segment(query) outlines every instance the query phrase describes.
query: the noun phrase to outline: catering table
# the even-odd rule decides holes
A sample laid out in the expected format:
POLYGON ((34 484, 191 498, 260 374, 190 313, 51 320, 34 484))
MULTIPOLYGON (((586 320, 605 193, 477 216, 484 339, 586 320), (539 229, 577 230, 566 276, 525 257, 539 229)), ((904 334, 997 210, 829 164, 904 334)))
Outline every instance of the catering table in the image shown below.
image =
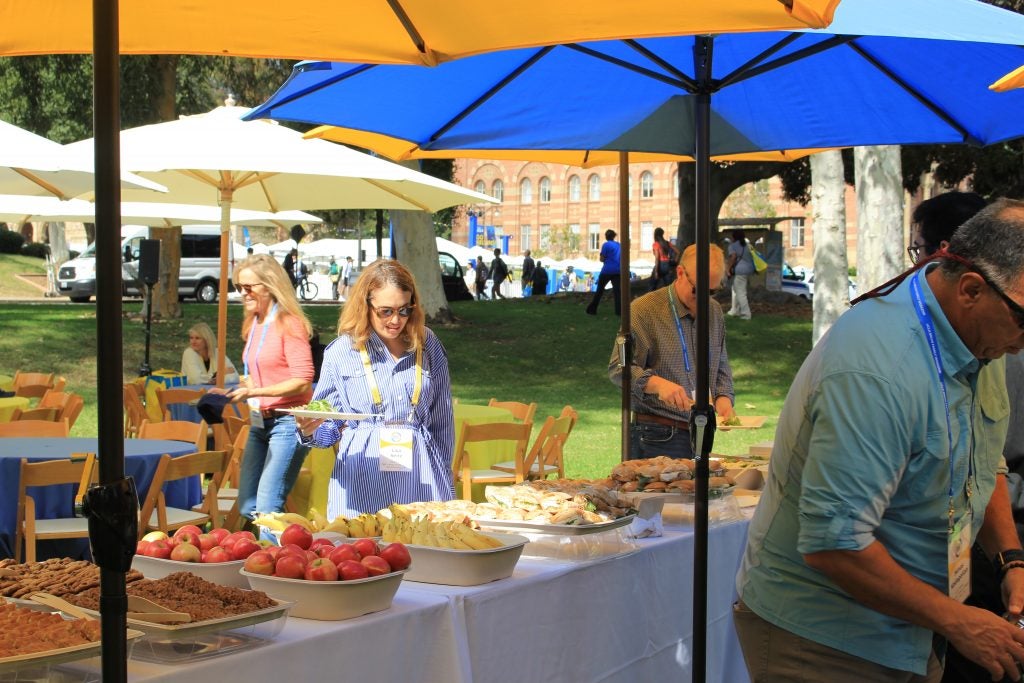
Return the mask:
MULTIPOLYGON (((594 561, 580 562, 524 557, 511 578, 485 585, 465 588, 403 582, 391 610, 346 621, 326 622, 290 618, 278 638, 256 649, 174 665, 131 660, 128 665, 129 681, 258 680, 357 680, 485 683, 687 681, 692 676, 692 565, 695 541, 692 531, 673 527, 662 538, 638 540, 638 552, 594 561)), ((748 679, 731 619, 735 575, 746 539, 747 521, 710 529, 707 680, 716 683, 746 683, 748 679)))
POLYGON ((0 398, 0 422, 7 422, 11 420, 14 410, 19 408, 23 410, 29 408, 30 400, 26 397, 16 397, 8 397, 0 398))
MULTIPOLYGON (((460 402, 453 407, 456 444, 463 424, 478 424, 494 422, 513 422, 512 413, 506 409, 482 405, 464 404, 460 402)), ((495 463, 511 460, 515 454, 512 444, 499 442, 495 444, 472 444, 467 449, 470 455, 470 461, 473 469, 487 469, 495 463)), ((473 500, 480 502, 484 501, 484 485, 476 484, 473 488, 473 500)), ((460 487, 456 484, 456 497, 460 496, 460 487)))
MULTIPOLYGON (((98 438, 0 438, 0 557, 12 557, 16 527, 20 461, 25 456, 31 461, 67 458, 73 453, 98 452, 98 438)), ((194 445, 178 441, 139 439, 125 439, 125 473, 134 477, 141 501, 147 493, 160 457, 166 453, 176 456, 194 452, 194 445)), ((29 489, 37 505, 37 514, 42 518, 69 516, 76 487, 69 485, 29 489)), ((197 477, 169 483, 165 489, 169 505, 180 507, 190 507, 202 501, 201 486, 197 477)), ((74 556, 80 556, 85 546, 81 541, 44 541, 39 544, 39 560, 75 552, 74 556)))

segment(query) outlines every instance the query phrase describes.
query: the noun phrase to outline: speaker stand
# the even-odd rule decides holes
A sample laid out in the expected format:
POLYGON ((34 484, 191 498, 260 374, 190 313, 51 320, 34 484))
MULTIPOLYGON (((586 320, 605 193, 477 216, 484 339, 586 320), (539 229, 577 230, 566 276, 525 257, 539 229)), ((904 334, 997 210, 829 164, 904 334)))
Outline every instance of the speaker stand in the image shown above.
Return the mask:
POLYGON ((143 362, 139 369, 139 377, 151 375, 150 356, 151 326, 153 300, 152 299, 153 284, 146 282, 146 306, 147 310, 145 330, 145 353, 143 362))

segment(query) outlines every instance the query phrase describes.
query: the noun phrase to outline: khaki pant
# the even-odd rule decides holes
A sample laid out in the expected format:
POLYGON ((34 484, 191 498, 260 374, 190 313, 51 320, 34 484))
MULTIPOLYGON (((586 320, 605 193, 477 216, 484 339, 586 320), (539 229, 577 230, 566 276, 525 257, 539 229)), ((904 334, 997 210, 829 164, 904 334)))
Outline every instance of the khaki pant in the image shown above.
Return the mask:
POLYGON ((929 658, 927 675, 923 676, 883 666, 801 637, 767 622, 740 602, 736 602, 733 609, 734 622, 752 683, 939 683, 942 677, 942 666, 933 651, 929 658))

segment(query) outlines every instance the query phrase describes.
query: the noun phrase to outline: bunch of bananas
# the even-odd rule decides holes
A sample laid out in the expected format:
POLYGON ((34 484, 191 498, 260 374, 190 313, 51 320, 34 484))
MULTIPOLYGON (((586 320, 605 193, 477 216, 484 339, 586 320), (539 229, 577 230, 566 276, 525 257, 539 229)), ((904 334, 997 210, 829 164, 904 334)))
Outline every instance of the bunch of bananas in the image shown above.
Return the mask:
POLYGON ((364 513, 352 518, 340 516, 330 521, 315 508, 311 508, 308 518, 295 513, 259 513, 254 519, 255 524, 275 532, 281 532, 291 524, 299 524, 312 533, 323 531, 337 533, 352 538, 381 536, 381 527, 384 520, 373 514, 364 513))
POLYGON ((312 521, 301 515, 296 513, 292 513, 273 512, 271 513, 258 513, 252 522, 257 525, 268 529, 275 532, 280 532, 287 528, 290 524, 299 524, 311 532, 317 531, 312 521))
POLYGON ((400 515, 395 515, 383 525, 382 538, 385 542, 400 542, 412 545, 463 550, 482 550, 502 547, 503 543, 492 537, 478 532, 463 524, 456 522, 435 522, 422 518, 415 519, 400 515))

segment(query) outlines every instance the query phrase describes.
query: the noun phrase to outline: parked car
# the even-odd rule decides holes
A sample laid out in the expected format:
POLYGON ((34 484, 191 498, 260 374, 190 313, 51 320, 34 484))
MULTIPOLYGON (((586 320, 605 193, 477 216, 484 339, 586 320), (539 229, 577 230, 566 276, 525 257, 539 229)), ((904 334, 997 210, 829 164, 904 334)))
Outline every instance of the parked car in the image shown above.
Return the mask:
MULTIPOLYGON (((857 297, 857 288, 855 283, 852 279, 848 278, 848 296, 851 301, 857 297)), ((812 272, 807 280, 807 282, 810 288, 810 293, 813 297, 814 285, 814 276, 812 272)))
POLYGON ((809 283, 805 281, 803 273, 798 273, 787 263, 784 262, 781 275, 781 281, 782 291, 808 300, 812 299, 813 291, 809 283))
POLYGON ((453 301, 470 300, 474 298, 467 286, 465 280, 465 273, 461 265, 454 256, 446 252, 439 252, 439 263, 441 270, 443 287, 446 298, 449 302, 453 301))

